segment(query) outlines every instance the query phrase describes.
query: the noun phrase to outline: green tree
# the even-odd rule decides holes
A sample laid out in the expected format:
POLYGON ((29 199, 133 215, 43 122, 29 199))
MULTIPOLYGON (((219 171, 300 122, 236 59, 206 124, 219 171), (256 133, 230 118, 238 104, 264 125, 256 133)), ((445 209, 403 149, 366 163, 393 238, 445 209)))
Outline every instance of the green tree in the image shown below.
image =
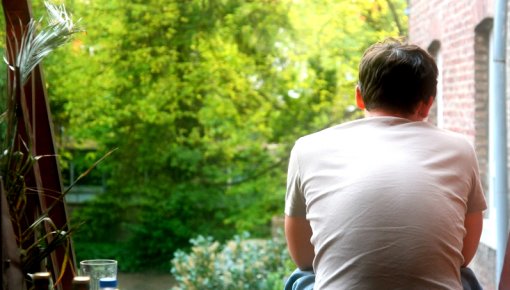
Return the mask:
MULTIPOLYGON (((45 64, 49 92, 57 123, 62 133, 62 144, 95 143, 98 156, 112 148, 119 148, 99 169, 108 173, 108 190, 76 213, 75 218, 87 220, 76 237, 78 257, 107 256, 119 259, 121 268, 135 269, 152 265, 167 269, 173 252, 188 245, 188 240, 198 235, 210 235, 222 240, 247 229, 258 235, 268 235, 271 216, 282 214, 288 153, 297 137, 360 115, 353 109, 351 101, 356 80, 357 63, 363 50, 375 41, 401 33, 387 1, 373 1, 205 0, 98 0, 94 1, 74 1, 69 8, 80 18, 87 31, 68 48, 57 52, 45 64)), ((403 17, 405 0, 392 1, 399 16, 403 17)))

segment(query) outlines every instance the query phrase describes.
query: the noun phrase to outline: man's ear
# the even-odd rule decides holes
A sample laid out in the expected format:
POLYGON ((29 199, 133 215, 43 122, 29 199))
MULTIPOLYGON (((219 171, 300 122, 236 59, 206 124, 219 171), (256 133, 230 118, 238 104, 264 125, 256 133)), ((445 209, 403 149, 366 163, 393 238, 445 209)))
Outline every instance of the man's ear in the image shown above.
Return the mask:
POLYGON ((421 102, 420 103, 418 107, 418 112, 417 112, 420 117, 424 119, 428 117, 429 113, 434 101, 434 97, 430 95, 429 99, 421 102))
POLYGON ((359 109, 363 110, 365 109, 365 105, 362 97, 361 92, 359 85, 357 85, 355 91, 355 96, 356 104, 359 109))

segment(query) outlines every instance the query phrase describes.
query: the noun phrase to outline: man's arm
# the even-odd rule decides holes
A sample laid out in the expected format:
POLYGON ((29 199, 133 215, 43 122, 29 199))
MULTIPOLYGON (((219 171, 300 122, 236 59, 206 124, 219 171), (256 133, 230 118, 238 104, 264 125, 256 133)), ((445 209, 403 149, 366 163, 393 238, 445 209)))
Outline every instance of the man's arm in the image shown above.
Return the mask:
POLYGON ((482 211, 479 211, 466 214, 464 225, 466 230, 466 236, 464 236, 462 253, 464 257, 464 264, 461 266, 466 267, 470 263, 476 252, 479 242, 481 235, 483 224, 483 215, 482 211))
POLYGON ((312 235, 312 231, 308 220, 304 217, 294 217, 285 215, 285 234, 286 236, 288 249, 291 257, 299 269, 304 270, 311 270, 312 268, 313 260, 315 256, 314 249, 310 241, 312 235))

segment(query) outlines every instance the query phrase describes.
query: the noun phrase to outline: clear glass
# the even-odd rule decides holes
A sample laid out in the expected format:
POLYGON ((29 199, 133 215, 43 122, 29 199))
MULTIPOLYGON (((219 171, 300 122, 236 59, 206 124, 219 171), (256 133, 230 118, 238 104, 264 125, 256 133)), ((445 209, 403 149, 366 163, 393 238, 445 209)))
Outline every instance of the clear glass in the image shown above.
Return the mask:
POLYGON ((117 260, 99 259, 93 259, 91 260, 85 260, 80 262, 80 275, 85 276, 90 276, 90 290, 99 290, 99 278, 110 278, 117 279, 117 260))

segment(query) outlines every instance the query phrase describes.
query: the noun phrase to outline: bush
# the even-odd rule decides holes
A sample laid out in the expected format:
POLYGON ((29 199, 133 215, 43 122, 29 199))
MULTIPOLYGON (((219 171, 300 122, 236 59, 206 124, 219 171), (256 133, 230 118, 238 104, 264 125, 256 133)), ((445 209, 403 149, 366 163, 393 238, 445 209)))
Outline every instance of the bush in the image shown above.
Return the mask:
POLYGON ((222 245, 211 237, 199 236, 189 242, 193 245, 190 252, 178 251, 174 254, 172 272, 178 284, 174 289, 185 289, 189 290, 198 289, 213 289, 238 290, 243 289, 260 290, 283 289, 284 278, 291 270, 292 265, 283 239, 279 238, 267 240, 249 239, 249 234, 246 233, 240 236, 236 236, 231 240, 222 245))
POLYGON ((79 231, 74 234, 77 256, 81 259, 104 257, 110 257, 119 261, 119 270, 126 272, 136 272, 145 271, 168 272, 170 265, 169 257, 173 255, 176 250, 189 248, 189 239, 200 234, 207 236, 214 234, 215 239, 223 241, 231 237, 238 232, 235 228, 226 226, 223 222, 225 212, 232 211, 219 204, 224 199, 218 198, 214 199, 206 198, 205 194, 217 193, 212 190, 200 192, 196 191, 173 190, 172 194, 166 195, 162 192, 149 188, 144 191, 140 189, 138 197, 128 192, 109 191, 99 195, 73 211, 73 224, 81 224, 79 231))

